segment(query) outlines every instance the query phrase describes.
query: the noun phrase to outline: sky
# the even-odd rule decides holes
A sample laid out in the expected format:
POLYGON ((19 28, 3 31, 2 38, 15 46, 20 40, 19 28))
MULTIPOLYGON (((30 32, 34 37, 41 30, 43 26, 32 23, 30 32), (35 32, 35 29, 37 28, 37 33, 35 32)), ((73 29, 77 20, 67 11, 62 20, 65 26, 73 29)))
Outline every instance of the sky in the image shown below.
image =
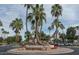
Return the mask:
MULTIPOLYGON (((21 4, 0 4, 0 20, 1 20, 3 24, 3 28, 7 31, 9 31, 9 35, 14 36, 12 35, 16 35, 15 34, 11 27, 9 27, 9 26, 13 19, 14 21, 15 19, 16 18, 22 18, 23 24, 23 28, 20 33, 21 36, 22 34, 23 41, 25 39, 24 36, 25 30, 26 32, 25 22, 26 8, 21 4)), ((71 26, 74 26, 79 25, 79 5, 77 4, 64 4, 62 5, 61 5, 63 9, 62 14, 61 18, 60 16, 60 20, 64 25, 65 27, 64 32, 66 32, 66 29, 71 26)), ((46 15, 46 19, 47 21, 48 22, 44 23, 43 28, 42 30, 47 34, 49 34, 48 28, 54 20, 54 19, 51 14, 51 6, 53 6, 49 4, 45 4, 44 7, 46 15)), ((54 31, 54 28, 51 32, 52 35, 55 30, 54 31)), ((28 27, 30 31, 30 27, 31 27, 28 23, 28 27)))

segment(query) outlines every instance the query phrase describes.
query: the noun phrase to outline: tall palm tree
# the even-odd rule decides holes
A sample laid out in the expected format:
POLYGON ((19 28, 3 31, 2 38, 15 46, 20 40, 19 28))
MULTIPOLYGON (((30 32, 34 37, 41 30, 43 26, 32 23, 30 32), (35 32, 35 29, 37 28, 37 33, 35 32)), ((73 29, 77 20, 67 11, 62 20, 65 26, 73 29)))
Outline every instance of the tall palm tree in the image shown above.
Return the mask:
POLYGON ((59 16, 63 15, 62 14, 62 6, 58 4, 54 4, 52 7, 51 13, 53 17, 54 15, 55 19, 52 24, 52 28, 56 28, 55 35, 56 33, 56 37, 55 38, 57 39, 58 30, 59 26, 61 28, 65 27, 63 25, 59 20, 59 16))
POLYGON ((27 18, 28 16, 28 12, 29 10, 32 6, 32 4, 24 4, 24 7, 26 7, 26 33, 28 30, 27 24, 28 20, 27 18))
POLYGON ((59 31, 58 30, 59 28, 63 30, 65 27, 64 26, 59 20, 55 19, 53 22, 51 27, 54 28, 56 28, 55 33, 54 33, 56 37, 55 37, 57 40, 57 35, 59 31))
POLYGON ((33 29, 35 29, 35 38, 37 41, 38 43, 39 38, 38 34, 41 30, 39 32, 39 27, 41 26, 40 30, 41 28, 42 30, 43 20, 45 20, 46 22, 45 15, 43 5, 36 4, 36 6, 35 4, 32 8, 32 11, 33 12, 29 13, 28 19, 31 19, 32 21, 31 20, 33 29))
POLYGON ((16 35, 16 42, 20 41, 19 40, 19 35, 20 31, 23 27, 23 24, 22 19, 15 18, 17 19, 13 20, 11 24, 10 23, 10 28, 11 26, 14 31, 15 31, 16 35))

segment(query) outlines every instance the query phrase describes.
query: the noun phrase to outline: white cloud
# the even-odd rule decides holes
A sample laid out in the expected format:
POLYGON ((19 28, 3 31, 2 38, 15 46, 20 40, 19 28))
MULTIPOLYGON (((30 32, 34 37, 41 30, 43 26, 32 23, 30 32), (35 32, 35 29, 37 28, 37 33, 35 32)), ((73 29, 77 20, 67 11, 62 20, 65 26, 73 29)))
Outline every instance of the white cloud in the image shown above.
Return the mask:
POLYGON ((78 15, 79 15, 78 12, 79 14, 79 11, 77 11, 79 5, 62 5, 63 7, 63 19, 65 20, 69 20, 67 21, 73 22, 79 19, 78 15))

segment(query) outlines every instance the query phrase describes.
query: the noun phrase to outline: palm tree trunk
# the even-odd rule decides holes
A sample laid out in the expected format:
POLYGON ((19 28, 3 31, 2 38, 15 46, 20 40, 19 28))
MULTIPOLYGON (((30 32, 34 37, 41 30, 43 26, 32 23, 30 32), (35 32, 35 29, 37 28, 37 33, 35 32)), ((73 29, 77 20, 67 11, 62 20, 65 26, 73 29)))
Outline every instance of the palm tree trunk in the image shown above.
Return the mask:
POLYGON ((42 24, 40 30, 40 35, 39 39, 41 39, 42 28, 42 24))
POLYGON ((17 32, 16 35, 16 42, 19 43, 19 37, 17 32))
POLYGON ((58 33, 57 32, 58 30, 56 28, 56 38, 57 40, 57 35, 58 33))
POLYGON ((35 31, 35 44, 40 44, 38 33, 38 20, 36 20, 36 24, 35 31))
POLYGON ((57 44, 57 42, 58 36, 57 38, 58 34, 58 29, 56 27, 55 35, 55 39, 54 44, 57 44))
MULTIPOLYGON (((62 40, 63 38, 63 43, 65 46, 65 41, 63 36, 62 40)), ((62 28, 62 33, 64 33, 64 30, 62 28)))
POLYGON ((28 7, 26 10, 26 31, 28 31, 27 25, 27 21, 28 11, 28 7))
POLYGON ((34 43, 36 44, 37 42, 37 38, 38 40, 37 35, 37 31, 38 33, 37 26, 38 25, 36 20, 35 25, 36 25, 35 30, 35 39, 34 43))
MULTIPOLYGON (((57 38, 58 34, 58 24, 56 27, 56 39, 58 45, 58 36, 57 38)), ((57 15, 56 19, 58 20, 59 15, 58 17, 57 15)))
POLYGON ((42 29, 42 25, 41 24, 40 32, 41 34, 42 29))
POLYGON ((65 41, 63 37, 63 43, 65 46, 65 41))

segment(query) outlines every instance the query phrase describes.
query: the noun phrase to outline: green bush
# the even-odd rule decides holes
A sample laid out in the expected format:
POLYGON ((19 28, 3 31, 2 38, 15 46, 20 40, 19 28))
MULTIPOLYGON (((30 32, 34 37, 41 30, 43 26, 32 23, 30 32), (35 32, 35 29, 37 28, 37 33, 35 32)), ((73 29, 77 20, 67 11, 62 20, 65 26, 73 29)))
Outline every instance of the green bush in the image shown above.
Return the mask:
MULTIPOLYGON (((5 40, 7 43, 8 44, 16 42, 16 36, 10 36, 5 39, 5 40)), ((23 37, 19 36, 19 42, 21 42, 22 38, 23 37)))

